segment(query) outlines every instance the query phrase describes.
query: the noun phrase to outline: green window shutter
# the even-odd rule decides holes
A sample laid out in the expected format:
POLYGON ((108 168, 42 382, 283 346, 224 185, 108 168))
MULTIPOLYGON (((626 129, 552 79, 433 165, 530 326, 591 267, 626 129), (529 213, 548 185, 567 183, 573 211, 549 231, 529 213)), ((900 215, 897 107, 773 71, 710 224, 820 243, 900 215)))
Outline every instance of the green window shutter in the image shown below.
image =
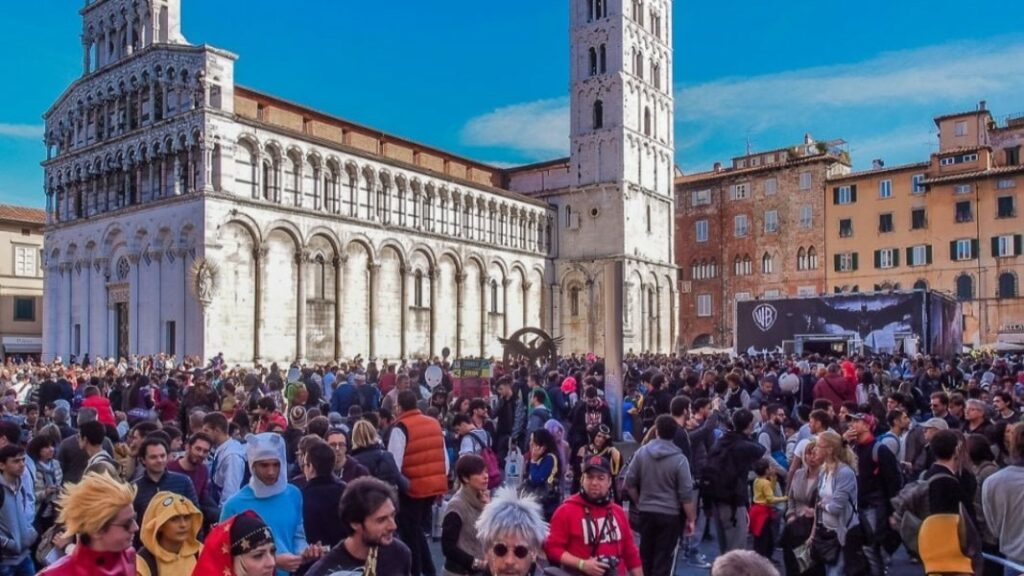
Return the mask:
POLYGON ((859 253, 855 252, 852 255, 852 270, 854 271, 858 270, 858 254, 859 253))
POLYGON ((898 267, 899 265, 900 256, 900 252, 898 249, 894 249, 892 252, 893 263, 893 267, 898 267))
POLYGON ((875 250, 874 253, 874 267, 877 269, 881 268, 881 250, 875 250))
POLYGON ((933 262, 932 257, 932 247, 929 243, 929 245, 926 245, 926 261, 925 263, 930 265, 933 262))
POLYGON ((833 190, 833 201, 834 205, 838 205, 839 203, 839 187, 834 187, 833 190))
POLYGON ((841 255, 837 254, 835 255, 834 256, 834 270, 838 272, 841 270, 841 255))
POLYGON ((979 240, 976 238, 971 240, 971 255, 972 259, 979 258, 980 244, 979 240))
POLYGON ((999 237, 995 236, 991 238, 991 256, 995 257, 998 256, 999 237))
POLYGON ((918 264, 913 260, 913 248, 909 246, 906 250, 906 260, 908 265, 911 266, 918 264))
POLYGON ((957 242, 957 240, 950 241, 950 259, 954 261, 957 259, 956 256, 956 248, 957 242))
POLYGON ((857 201, 857 186, 855 185, 851 185, 850 189, 851 189, 850 195, 851 201, 851 203, 856 203, 857 201))
POLYGON ((1022 234, 1014 235, 1014 255, 1021 255, 1024 251, 1022 248, 1022 234))

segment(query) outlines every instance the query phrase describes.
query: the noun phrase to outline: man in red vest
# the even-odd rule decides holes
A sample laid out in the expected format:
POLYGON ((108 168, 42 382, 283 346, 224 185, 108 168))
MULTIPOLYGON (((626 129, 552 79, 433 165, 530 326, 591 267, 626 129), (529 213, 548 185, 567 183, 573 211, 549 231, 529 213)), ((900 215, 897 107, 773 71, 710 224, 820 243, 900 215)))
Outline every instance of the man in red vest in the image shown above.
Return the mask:
POLYGON ((409 547, 412 553, 412 576, 436 576, 436 571, 423 529, 430 521, 433 501, 448 491, 448 463, 442 430, 438 421, 421 413, 417 406, 417 396, 410 390, 404 390, 396 396, 399 413, 389 435, 387 446, 403 476, 408 480, 408 491, 399 495, 398 531, 401 538, 409 547))

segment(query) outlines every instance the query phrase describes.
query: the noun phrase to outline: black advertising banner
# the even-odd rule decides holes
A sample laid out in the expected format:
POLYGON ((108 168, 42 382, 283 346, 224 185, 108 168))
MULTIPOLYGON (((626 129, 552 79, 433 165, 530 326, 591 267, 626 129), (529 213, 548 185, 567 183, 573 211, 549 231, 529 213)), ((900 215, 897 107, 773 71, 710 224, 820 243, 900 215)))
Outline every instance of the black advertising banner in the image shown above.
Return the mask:
POLYGON ((925 293, 921 292, 878 294, 846 294, 818 297, 737 301, 736 306, 736 341, 735 349, 737 353, 781 350, 784 341, 794 340, 798 336, 849 338, 858 335, 866 350, 891 351, 900 348, 899 339, 910 334, 923 337, 925 293))

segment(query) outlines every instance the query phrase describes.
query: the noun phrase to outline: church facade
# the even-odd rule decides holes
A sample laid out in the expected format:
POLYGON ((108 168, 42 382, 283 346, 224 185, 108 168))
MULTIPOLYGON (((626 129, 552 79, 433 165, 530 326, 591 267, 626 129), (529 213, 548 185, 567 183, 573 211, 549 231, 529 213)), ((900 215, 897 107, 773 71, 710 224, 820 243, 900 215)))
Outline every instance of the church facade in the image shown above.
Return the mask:
POLYGON ((91 0, 82 10, 82 74, 46 112, 46 199, 44 359, 171 352, 209 357, 220 352, 233 362, 302 360, 320 362, 357 356, 393 359, 440 355, 445 348, 455 357, 499 356, 498 340, 525 326, 539 326, 564 339, 563 352, 604 352, 610 326, 625 350, 666 352, 674 348, 676 332, 672 181, 671 4, 667 1, 571 0, 572 121, 570 158, 505 170, 347 121, 234 83, 235 54, 206 45, 190 45, 181 33, 180 0, 91 0))

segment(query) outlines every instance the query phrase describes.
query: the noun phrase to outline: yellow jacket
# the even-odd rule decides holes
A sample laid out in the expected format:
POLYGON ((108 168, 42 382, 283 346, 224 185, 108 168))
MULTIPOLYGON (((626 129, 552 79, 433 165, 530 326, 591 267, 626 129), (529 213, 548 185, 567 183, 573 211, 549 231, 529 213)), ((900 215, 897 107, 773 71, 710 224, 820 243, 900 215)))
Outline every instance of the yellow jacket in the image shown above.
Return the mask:
POLYGON ((776 503, 785 502, 788 498, 785 496, 775 496, 775 490, 776 480, 765 477, 759 477, 754 480, 753 501, 756 504, 762 504, 771 505, 776 503))

